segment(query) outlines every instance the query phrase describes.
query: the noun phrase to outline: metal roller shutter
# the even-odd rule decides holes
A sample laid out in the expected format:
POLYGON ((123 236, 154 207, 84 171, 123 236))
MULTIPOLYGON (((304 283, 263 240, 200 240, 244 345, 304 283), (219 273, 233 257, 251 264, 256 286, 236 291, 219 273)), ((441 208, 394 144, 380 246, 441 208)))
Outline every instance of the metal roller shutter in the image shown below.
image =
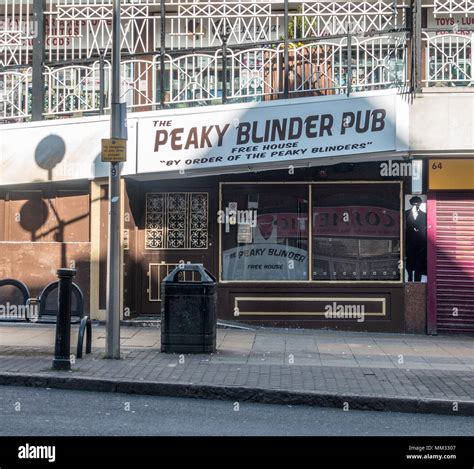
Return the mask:
POLYGON ((474 193, 435 193, 429 207, 428 231, 429 243, 429 265, 430 315, 432 319, 432 332, 474 332, 474 193))

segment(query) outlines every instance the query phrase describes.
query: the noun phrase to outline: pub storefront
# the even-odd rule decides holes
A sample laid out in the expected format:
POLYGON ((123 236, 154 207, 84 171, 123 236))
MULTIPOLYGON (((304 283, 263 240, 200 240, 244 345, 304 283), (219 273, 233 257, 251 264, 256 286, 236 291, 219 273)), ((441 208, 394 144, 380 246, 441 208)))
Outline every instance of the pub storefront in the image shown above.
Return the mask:
POLYGON ((202 263, 218 280, 218 319, 259 325, 401 332, 409 331, 413 316, 425 317, 424 304, 407 305, 405 292, 404 195, 411 193, 411 177, 381 177, 381 161, 302 168, 194 178, 150 181, 133 178, 126 181, 126 219, 127 245, 124 254, 125 308, 134 317, 159 315, 161 306, 160 282, 173 267, 182 262, 202 263))

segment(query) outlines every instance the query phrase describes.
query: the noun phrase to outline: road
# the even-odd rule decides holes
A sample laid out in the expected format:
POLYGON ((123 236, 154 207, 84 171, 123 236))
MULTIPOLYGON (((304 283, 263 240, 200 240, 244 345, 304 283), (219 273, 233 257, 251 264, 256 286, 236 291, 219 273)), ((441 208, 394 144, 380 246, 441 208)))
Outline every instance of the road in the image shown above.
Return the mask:
POLYGON ((474 435, 474 420, 469 417, 398 413, 315 408, 303 406, 285 406, 249 403, 131 395, 19 387, 0 386, 0 436, 51 436, 55 435, 88 436, 174 436, 178 435, 195 436, 199 435, 214 436, 266 436, 318 436, 425 435, 474 435))

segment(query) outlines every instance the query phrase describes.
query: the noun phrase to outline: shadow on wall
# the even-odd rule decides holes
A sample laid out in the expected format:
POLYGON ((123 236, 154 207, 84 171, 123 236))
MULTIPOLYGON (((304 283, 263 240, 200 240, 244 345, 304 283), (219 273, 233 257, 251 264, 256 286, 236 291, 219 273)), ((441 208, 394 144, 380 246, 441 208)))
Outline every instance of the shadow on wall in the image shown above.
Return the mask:
POLYGON ((41 140, 37 146, 35 152, 35 160, 38 166, 43 169, 48 171, 48 181, 52 181, 53 177, 53 170, 57 165, 63 161, 66 150, 66 146, 63 138, 57 135, 51 134, 41 140))
POLYGON ((44 200, 35 199, 28 199, 22 206, 20 210, 20 224, 23 229, 31 234, 31 241, 33 242, 42 237, 37 235, 38 230, 44 225, 48 215, 48 208, 44 200))
MULTIPOLYGON (((73 267, 78 270, 75 282, 79 284, 86 297, 86 305, 88 310, 88 292, 90 280, 90 263, 89 224, 85 221, 85 226, 76 227, 77 223, 89 219, 89 199, 87 194, 87 203, 81 205, 77 200, 78 194, 87 193, 87 189, 69 190, 62 191, 60 186, 49 185, 46 189, 42 186, 36 190, 29 188, 13 188, 10 203, 14 204, 5 216, 22 229, 10 230, 5 239, 9 244, 2 244, 0 251, 0 262, 3 266, 2 277, 10 277, 24 282, 30 290, 31 296, 37 296, 48 282, 56 280, 56 269, 63 267, 73 267), (78 240, 75 229, 83 237, 78 240), (70 196, 72 202, 67 201, 70 196)), ((34 157, 36 165, 47 172, 49 182, 53 182, 55 169, 66 159, 66 143, 59 135, 48 135, 39 142, 35 150, 34 157)), ((11 301, 20 302, 19 294, 8 287, 3 287, 0 293, 0 302, 11 301)))

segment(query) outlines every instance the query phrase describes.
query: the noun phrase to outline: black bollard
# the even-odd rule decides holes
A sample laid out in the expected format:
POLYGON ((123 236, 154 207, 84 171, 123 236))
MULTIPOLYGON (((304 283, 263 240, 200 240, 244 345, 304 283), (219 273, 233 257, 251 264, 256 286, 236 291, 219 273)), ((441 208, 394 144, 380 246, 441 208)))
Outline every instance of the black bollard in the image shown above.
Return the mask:
POLYGON ((70 351, 70 338, 71 316, 72 290, 72 280, 76 273, 76 269, 58 269, 57 274, 59 279, 58 306, 58 310, 56 328, 55 353, 53 361, 53 370, 71 370, 70 351))

